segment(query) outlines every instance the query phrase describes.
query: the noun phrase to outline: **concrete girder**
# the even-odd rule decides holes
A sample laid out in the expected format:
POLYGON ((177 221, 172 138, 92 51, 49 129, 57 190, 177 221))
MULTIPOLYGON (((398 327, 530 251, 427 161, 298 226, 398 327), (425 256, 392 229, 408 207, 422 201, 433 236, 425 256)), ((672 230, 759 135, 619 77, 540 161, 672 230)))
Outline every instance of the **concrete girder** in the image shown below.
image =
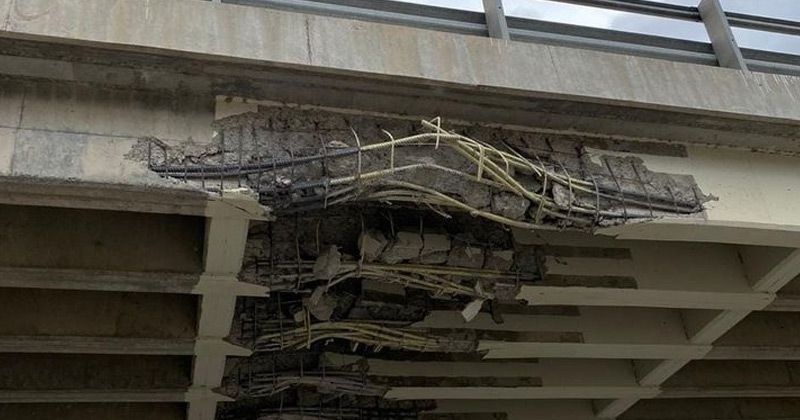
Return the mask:
MULTIPOLYGON (((172 188, 155 188, 151 186, 144 187, 135 185, 68 182, 64 180, 35 180, 28 177, 0 176, 0 204, 103 210, 145 212, 150 213, 177 214, 191 216, 205 216, 208 194, 201 191, 172 188)), ((4 168, 0 168, 1 174, 4 168)))
MULTIPOLYGON (((796 187, 800 181, 800 173, 796 169, 800 163, 799 157, 762 154, 741 150, 687 146, 687 157, 675 157, 636 155, 651 170, 692 176, 703 193, 713 195, 714 199, 705 203, 704 218, 664 218, 647 222, 623 225, 599 229, 598 233, 622 239, 710 242, 795 248, 800 247, 800 192, 796 187)), ((612 152, 595 150, 592 155, 617 154, 612 152)))
MULTIPOLYGON (((637 384, 631 364, 622 360, 601 360, 543 359, 535 363, 518 362, 413 362, 384 360, 371 358, 365 360, 369 368, 368 376, 377 377, 390 383, 386 397, 392 399, 460 399, 477 400, 514 399, 554 399, 605 398, 635 396, 642 398, 651 398, 658 392, 657 388, 642 387, 637 384), (391 385, 392 377, 413 377, 426 378, 434 382, 447 378, 478 379, 482 377, 505 378, 511 382, 506 386, 472 384, 460 386, 437 385, 423 386, 391 385), (542 382, 535 386, 525 386, 512 383, 513 379, 522 376, 542 382)), ((334 366, 358 362, 359 358, 355 356, 327 353, 326 364, 330 363, 334 366)))
POLYGON ((566 419, 575 420, 596 420, 590 400, 504 400, 500 401, 484 400, 437 400, 437 407, 432 413, 439 413, 456 415, 462 413, 492 413, 497 412, 506 414, 508 420, 562 420, 566 419))
POLYGON ((191 274, 164 272, 107 271, 99 270, 42 268, 14 267, 0 267, 0 287, 7 288, 79 290, 133 292, 190 294, 200 295, 224 288, 228 292, 233 291, 240 296, 248 296, 261 297, 266 295, 267 291, 263 286, 239 282, 232 284, 223 277, 205 274, 191 274))
POLYGON ((232 399, 203 388, 190 388, 188 389, 139 390, 94 390, 90 389, 80 390, 55 390, 11 391, 7 390, 0 392, 0 403, 74 403, 97 402, 190 402, 200 400, 231 401, 232 399))
POLYGON ((687 340, 678 311, 664 309, 581 307, 579 316, 528 315, 505 315, 503 324, 496 325, 489 314, 481 313, 466 326, 459 312, 434 311, 423 321, 413 325, 420 328, 466 328, 485 330, 521 331, 523 341, 502 341, 487 339, 479 340, 479 351, 486 351, 485 359, 527 358, 544 357, 566 358, 659 359, 680 355, 688 359, 700 358, 710 350, 710 345, 694 345, 687 340), (629 325, 632 319, 636 320, 635 328, 621 328, 622 325, 629 325))
POLYGON ((0 353, 58 353, 81 354, 125 354, 148 355, 193 355, 195 347, 219 347, 216 351, 230 355, 246 357, 252 354, 251 350, 230 343, 213 340, 209 340, 205 343, 197 343, 204 339, 167 339, 114 337, 49 336, 1 336, 0 341, 0 353))
MULTIPOLYGON (((800 273, 800 253, 797 249, 752 247, 742 247, 740 253, 745 274, 754 290, 775 293, 800 273)), ((692 344, 701 345, 711 345, 724 334, 730 330, 751 312, 746 310, 731 310, 715 311, 703 310, 705 311, 684 312, 684 320, 687 336, 692 344)), ((645 361, 636 363, 640 384, 646 386, 656 386, 663 383, 692 360, 688 358, 672 357, 661 362, 645 361)), ((618 399, 598 407, 598 418, 616 418, 637 402, 635 399, 618 399)))
POLYGON ((75 44, 208 58, 221 61, 233 60, 261 64, 270 63, 298 69, 363 75, 375 78, 392 78, 474 86, 493 90, 575 98, 593 102, 635 104, 649 108, 686 111, 709 115, 729 115, 752 120, 767 120, 796 123, 800 118, 794 103, 798 86, 791 77, 766 74, 745 74, 718 68, 560 47, 517 42, 498 43, 491 39, 337 18, 266 10, 255 10, 232 5, 183 1, 132 1, 121 4, 113 1, 41 0, 26 2, 24 12, 10 6, 12 0, 3 0, 0 10, 10 10, 2 29, 6 37, 54 41, 75 44), (527 68, 529 72, 497 72, 497 68, 527 68), (169 17, 189 15, 196 19, 177 22, 169 17), (79 15, 84 25, 73 25, 79 15), (651 74, 660 75, 655 86, 651 74), (398 54, 414 60, 397 60, 398 54), (525 77, 531 73, 540 75, 535 78, 525 77))
MULTIPOLYGON (((544 246, 543 270, 545 274, 545 285, 549 275, 560 276, 584 276, 588 278, 599 276, 613 276, 633 279, 635 284, 616 287, 585 287, 574 285, 567 287, 544 285, 523 285, 517 297, 533 305, 623 306, 702 309, 762 310, 776 298, 773 291, 754 291, 742 269, 737 248, 725 245, 637 241, 633 242, 621 241, 613 245, 629 250, 630 258, 596 258, 553 256, 548 255, 548 238, 557 236, 517 231, 514 238, 519 242, 544 246)), ((562 244, 583 245, 580 237, 576 237, 574 242, 563 239, 553 239, 562 244)))

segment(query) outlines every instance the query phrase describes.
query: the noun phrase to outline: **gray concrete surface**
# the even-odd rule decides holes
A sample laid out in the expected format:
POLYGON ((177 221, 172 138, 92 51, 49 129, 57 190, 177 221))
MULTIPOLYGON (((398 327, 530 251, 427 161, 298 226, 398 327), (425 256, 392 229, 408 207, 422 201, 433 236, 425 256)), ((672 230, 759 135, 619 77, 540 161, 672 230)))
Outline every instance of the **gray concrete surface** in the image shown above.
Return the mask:
POLYGON ((461 85, 534 96, 562 97, 600 103, 628 104, 651 109, 689 111, 707 115, 727 115, 750 120, 768 120, 797 124, 800 119, 800 109, 796 105, 800 84, 794 77, 758 73, 748 74, 733 70, 583 50, 458 35, 389 25, 188 0, 137 0, 122 2, 111 0, 33 0, 22 3, 12 0, 3 0, 0 9, 6 11, 2 31, 5 37, 39 40, 52 40, 75 45, 92 45, 118 49, 207 58, 222 61, 238 61, 383 79, 405 80, 443 85, 461 85), (174 16, 193 16, 192 20, 175 20, 174 16))

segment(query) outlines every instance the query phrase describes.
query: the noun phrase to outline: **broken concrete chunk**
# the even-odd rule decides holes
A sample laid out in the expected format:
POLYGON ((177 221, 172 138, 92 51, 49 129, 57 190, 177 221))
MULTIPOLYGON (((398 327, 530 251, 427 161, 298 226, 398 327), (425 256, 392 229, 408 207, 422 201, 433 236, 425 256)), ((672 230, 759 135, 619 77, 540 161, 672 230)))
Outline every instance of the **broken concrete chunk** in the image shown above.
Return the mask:
POLYGON ((510 219, 519 220, 524 218, 530 204, 529 200, 518 195, 506 192, 501 192, 494 195, 493 194, 491 206, 494 213, 498 214, 510 219))
POLYGON ((326 287, 320 286, 313 291, 311 296, 307 299, 306 304, 307 307, 312 316, 321 321, 328 321, 335 310, 337 302, 335 298, 325 292, 326 287))
POLYGON ((293 313, 293 320, 297 323, 301 323, 305 322, 305 310, 299 310, 293 313))
POLYGON ((388 246, 381 255, 381 261, 392 264, 407 260, 413 259, 419 256, 423 246, 422 237, 420 234, 411 232, 398 232, 395 238, 388 246))
POLYGON ((515 269, 522 273, 536 273, 539 271, 538 264, 538 258, 535 247, 522 247, 515 252, 515 269))
POLYGON ((469 303, 461 312, 462 317, 464 318, 465 322, 469 322, 475 318, 479 313, 485 300, 483 299, 476 299, 469 303))
POLYGON ((378 259, 378 258, 384 250, 388 243, 388 241, 383 233, 379 231, 370 229, 372 230, 363 231, 360 235, 358 240, 358 244, 362 258, 367 262, 372 262, 378 259))
POLYGON ((316 260, 313 269, 314 278, 320 280, 331 280, 339 271, 341 264, 341 255, 336 246, 329 246, 322 251, 316 260))
POLYGON ((553 199, 556 205, 564 209, 568 209, 574 201, 574 194, 570 191, 568 187, 563 186, 560 184, 554 184, 552 188, 553 199))
POLYGON ((442 264, 446 263, 449 254, 449 250, 445 251, 440 251, 421 256, 411 261, 411 262, 415 263, 432 265, 437 264, 442 264))
POLYGON ((517 300, 517 297, 521 288, 519 284, 511 283, 494 283, 492 286, 494 296, 497 300, 502 301, 512 301, 517 300))
POLYGON ((405 297, 406 295, 406 290, 404 286, 399 284, 393 283, 389 283, 380 281, 364 280, 362 283, 362 293, 372 292, 376 293, 385 294, 395 295, 405 297))
POLYGON ((422 257, 436 253, 447 252, 451 249, 451 243, 449 237, 443 234, 431 234, 427 233, 422 235, 423 245, 420 255, 422 257))
POLYGON ((486 259, 484 268, 493 270, 506 271, 511 270, 514 260, 514 250, 489 250, 486 254, 486 259))
POLYGON ((447 261, 447 265, 452 266, 470 268, 482 268, 484 263, 484 252, 482 248, 467 246, 456 246, 450 252, 447 261))

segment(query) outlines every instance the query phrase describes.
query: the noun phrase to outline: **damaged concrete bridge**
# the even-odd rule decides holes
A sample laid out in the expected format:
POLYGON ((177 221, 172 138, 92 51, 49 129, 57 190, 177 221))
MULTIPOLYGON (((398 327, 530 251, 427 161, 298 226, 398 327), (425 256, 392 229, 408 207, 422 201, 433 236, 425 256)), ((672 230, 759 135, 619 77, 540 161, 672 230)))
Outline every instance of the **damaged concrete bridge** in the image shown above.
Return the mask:
POLYGON ((0 0, 0 362, 0 419, 231 420, 325 419, 524 420, 774 420, 800 417, 800 65, 800 57, 738 47, 731 26, 800 34, 798 23, 727 13, 713 0, 688 8, 638 0, 569 1, 704 23, 710 44, 506 18, 499 0, 485 0, 485 14, 389 1, 0 0))

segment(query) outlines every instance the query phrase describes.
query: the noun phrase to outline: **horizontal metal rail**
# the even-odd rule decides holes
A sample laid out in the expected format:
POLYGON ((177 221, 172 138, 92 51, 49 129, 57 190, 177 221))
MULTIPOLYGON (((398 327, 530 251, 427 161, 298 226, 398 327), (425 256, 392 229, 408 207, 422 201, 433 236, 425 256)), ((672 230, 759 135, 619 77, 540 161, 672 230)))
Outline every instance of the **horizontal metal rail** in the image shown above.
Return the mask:
POLYGON ((739 13, 725 12, 728 20, 732 26, 751 29, 791 35, 800 36, 800 22, 760 16, 747 15, 739 13))
POLYGON ((612 10, 657 16, 667 18, 700 21, 700 14, 696 7, 676 5, 644 0, 554 0, 564 3, 568 3, 612 10))
POLYGON ((349 0, 332 0, 328 1, 308 0, 223 0, 224 3, 265 7, 282 10, 315 14, 327 16, 351 18, 369 21, 394 24, 473 35, 488 36, 488 31, 483 13, 456 10, 452 9, 382 0, 363 1, 349 0))
MULTIPOLYGON (((542 43, 550 45, 564 46, 714 66, 719 65, 719 59, 711 44, 667 37, 543 21, 517 17, 505 17, 511 40, 542 43)), ((389 0, 220 0, 224 3, 254 6, 329 16, 349 18, 479 36, 489 36, 485 13, 389 0)), ((702 21, 698 7, 668 4, 650 0, 553 0, 559 2, 687 21, 702 21)), ((718 30, 717 25, 731 26, 791 35, 800 36, 800 22, 768 17, 739 13, 725 12, 720 24, 705 22, 708 30, 718 30)), ((790 54, 750 49, 741 49, 747 69, 764 72, 794 75, 800 75, 800 56, 790 54)), ((723 45, 738 50, 737 45, 723 45)))

